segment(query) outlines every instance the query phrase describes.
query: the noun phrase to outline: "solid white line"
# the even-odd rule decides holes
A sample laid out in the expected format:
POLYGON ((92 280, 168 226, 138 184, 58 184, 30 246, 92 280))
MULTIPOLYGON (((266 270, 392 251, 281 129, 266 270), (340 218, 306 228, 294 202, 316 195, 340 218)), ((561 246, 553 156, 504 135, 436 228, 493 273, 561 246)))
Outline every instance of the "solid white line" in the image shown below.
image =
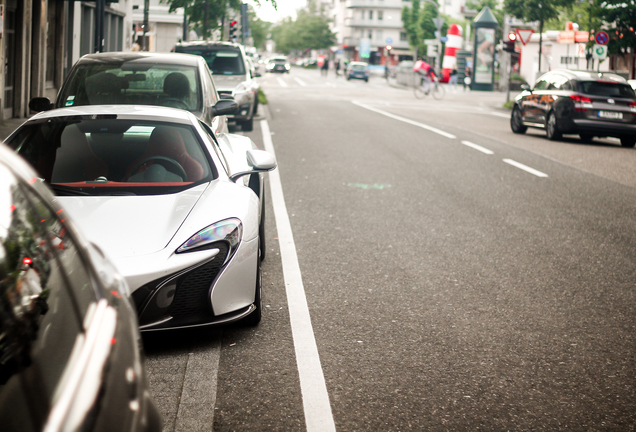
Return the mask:
POLYGON ((400 121, 422 128, 438 134, 450 139, 455 139, 456 136, 441 130, 425 124, 421 123, 399 116, 390 113, 379 109, 377 109, 357 101, 353 101, 351 102, 361 107, 400 121))
MULTIPOLYGON (((269 181, 281 253, 281 257, 293 338, 301 388, 307 432, 328 432, 336 430, 315 338, 312 326, 292 231, 285 203, 279 171, 275 170, 269 173, 269 181)), ((261 120, 261 127, 265 149, 275 156, 270 130, 266 120, 261 120)))
POLYGON ((299 78, 295 77, 292 78, 300 85, 304 87, 308 86, 307 85, 304 81, 299 78))
POLYGON ((467 146, 477 150, 483 153, 491 155, 495 153, 494 152, 490 150, 478 145, 468 141, 461 141, 461 143, 467 146))
POLYGON ((525 171, 539 177, 548 177, 548 175, 542 172, 537 170, 510 159, 503 159, 503 163, 504 162, 516 167, 525 171))
POLYGON ((277 81, 281 87, 288 87, 288 85, 282 78, 278 77, 277 76, 277 81))

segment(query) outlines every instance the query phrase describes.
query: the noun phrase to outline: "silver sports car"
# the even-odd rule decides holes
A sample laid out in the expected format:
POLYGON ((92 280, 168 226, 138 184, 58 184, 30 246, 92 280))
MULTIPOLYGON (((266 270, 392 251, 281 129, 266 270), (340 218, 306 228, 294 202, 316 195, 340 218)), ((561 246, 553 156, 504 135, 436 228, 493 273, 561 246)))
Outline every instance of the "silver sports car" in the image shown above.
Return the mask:
POLYGON ((275 169, 276 163, 273 155, 261 150, 247 137, 225 134, 215 135, 208 126, 188 111, 162 107, 117 105, 113 106, 88 106, 58 109, 38 114, 23 124, 5 142, 27 160, 37 171, 41 180, 50 185, 64 209, 69 212, 91 240, 106 252, 128 282, 138 312, 141 330, 152 330, 198 326, 242 320, 255 326, 261 319, 261 286, 260 263, 264 255, 264 195, 262 173, 275 169))

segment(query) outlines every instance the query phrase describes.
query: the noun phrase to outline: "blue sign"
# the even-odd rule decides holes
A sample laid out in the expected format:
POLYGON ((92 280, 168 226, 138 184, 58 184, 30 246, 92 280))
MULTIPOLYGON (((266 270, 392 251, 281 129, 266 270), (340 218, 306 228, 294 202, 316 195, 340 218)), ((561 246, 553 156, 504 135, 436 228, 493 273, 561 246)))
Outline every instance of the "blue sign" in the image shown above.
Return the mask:
POLYGON ((393 41, 392 38, 388 37, 386 39, 386 44, 392 44, 393 41))
POLYGON ((445 43, 448 41, 448 37, 447 36, 443 36, 439 38, 440 42, 445 43))

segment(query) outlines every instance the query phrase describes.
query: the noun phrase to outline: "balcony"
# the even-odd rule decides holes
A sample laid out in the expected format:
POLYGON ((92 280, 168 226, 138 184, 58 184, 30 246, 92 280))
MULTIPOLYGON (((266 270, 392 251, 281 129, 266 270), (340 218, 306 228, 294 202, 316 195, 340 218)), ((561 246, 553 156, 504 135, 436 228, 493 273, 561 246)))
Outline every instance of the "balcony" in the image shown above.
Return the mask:
MULTIPOLYGON (((359 48, 360 44, 360 38, 354 37, 345 37, 343 40, 343 45, 350 47, 354 47, 359 48)), ((392 45, 395 49, 410 50, 409 46, 408 41, 395 41, 395 38, 392 45)), ((374 39, 370 41, 371 50, 375 51, 378 47, 384 47, 386 44, 386 39, 380 40, 374 39)))
POLYGON ((387 19, 379 20, 375 19, 371 20, 358 18, 354 19, 350 18, 345 20, 345 26, 356 28, 384 29, 399 29, 403 28, 403 24, 401 19, 393 19, 391 20, 387 19))

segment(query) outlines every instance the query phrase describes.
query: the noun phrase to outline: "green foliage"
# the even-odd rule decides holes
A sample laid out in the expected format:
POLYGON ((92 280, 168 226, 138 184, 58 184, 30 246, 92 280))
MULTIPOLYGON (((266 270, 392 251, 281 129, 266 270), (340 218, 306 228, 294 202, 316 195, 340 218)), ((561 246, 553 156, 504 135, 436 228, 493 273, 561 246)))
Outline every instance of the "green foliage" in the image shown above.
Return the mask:
POLYGON ((266 21, 264 21, 257 17, 256 14, 251 5, 248 5, 249 26, 252 39, 253 39, 254 47, 259 48, 264 48, 265 43, 273 25, 273 23, 266 21))
POLYGON ((591 30, 600 30, 601 28, 607 32, 610 38, 608 45, 609 54, 620 54, 625 55, 630 48, 633 50, 636 45, 636 0, 605 0, 601 2, 600 0, 594 0, 592 7, 592 14, 596 16, 604 25, 593 28, 591 30))
POLYGON ((236 10, 240 10, 241 0, 161 0, 161 2, 169 5, 169 12, 173 12, 178 8, 184 8, 186 16, 188 17, 189 26, 205 39, 207 39, 211 36, 211 32, 220 26, 221 19, 225 16, 228 7, 236 10))
MULTIPOLYGON (((416 52, 416 57, 425 55, 426 51, 426 46, 423 40, 435 38, 435 32, 437 29, 433 21, 433 19, 438 17, 438 9, 434 5, 427 1, 424 2, 424 6, 420 8, 420 0, 412 0, 412 7, 405 6, 402 11, 402 23, 408 38, 410 47, 416 52)), ((446 32, 448 26, 447 19, 442 27, 442 35, 446 32)), ((437 0, 431 0, 437 5, 437 0)))
POLYGON ((517 18, 525 20, 527 22, 537 21, 544 23, 549 20, 557 19, 562 8, 571 8, 575 0, 552 0, 548 1, 544 0, 504 0, 504 11, 517 18))
MULTIPOLYGON (((498 0, 468 0, 466 3, 466 7, 470 10, 476 10, 478 13, 486 7, 488 7, 495 18, 499 24, 496 30, 495 40, 503 40, 504 38, 503 32, 504 16, 504 11, 501 4, 498 0)), ((474 16, 470 19, 472 27, 472 21, 474 20, 474 16)))
POLYGON ((329 21, 326 17, 303 10, 299 10, 295 21, 290 18, 288 18, 272 29, 272 39, 276 42, 277 51, 288 54, 293 51, 303 51, 309 49, 326 49, 332 46, 336 43, 336 37, 329 27, 329 21))
POLYGON ((267 98, 265 94, 262 89, 263 88, 259 88, 257 96, 258 98, 258 103, 264 105, 266 105, 268 102, 267 98))

